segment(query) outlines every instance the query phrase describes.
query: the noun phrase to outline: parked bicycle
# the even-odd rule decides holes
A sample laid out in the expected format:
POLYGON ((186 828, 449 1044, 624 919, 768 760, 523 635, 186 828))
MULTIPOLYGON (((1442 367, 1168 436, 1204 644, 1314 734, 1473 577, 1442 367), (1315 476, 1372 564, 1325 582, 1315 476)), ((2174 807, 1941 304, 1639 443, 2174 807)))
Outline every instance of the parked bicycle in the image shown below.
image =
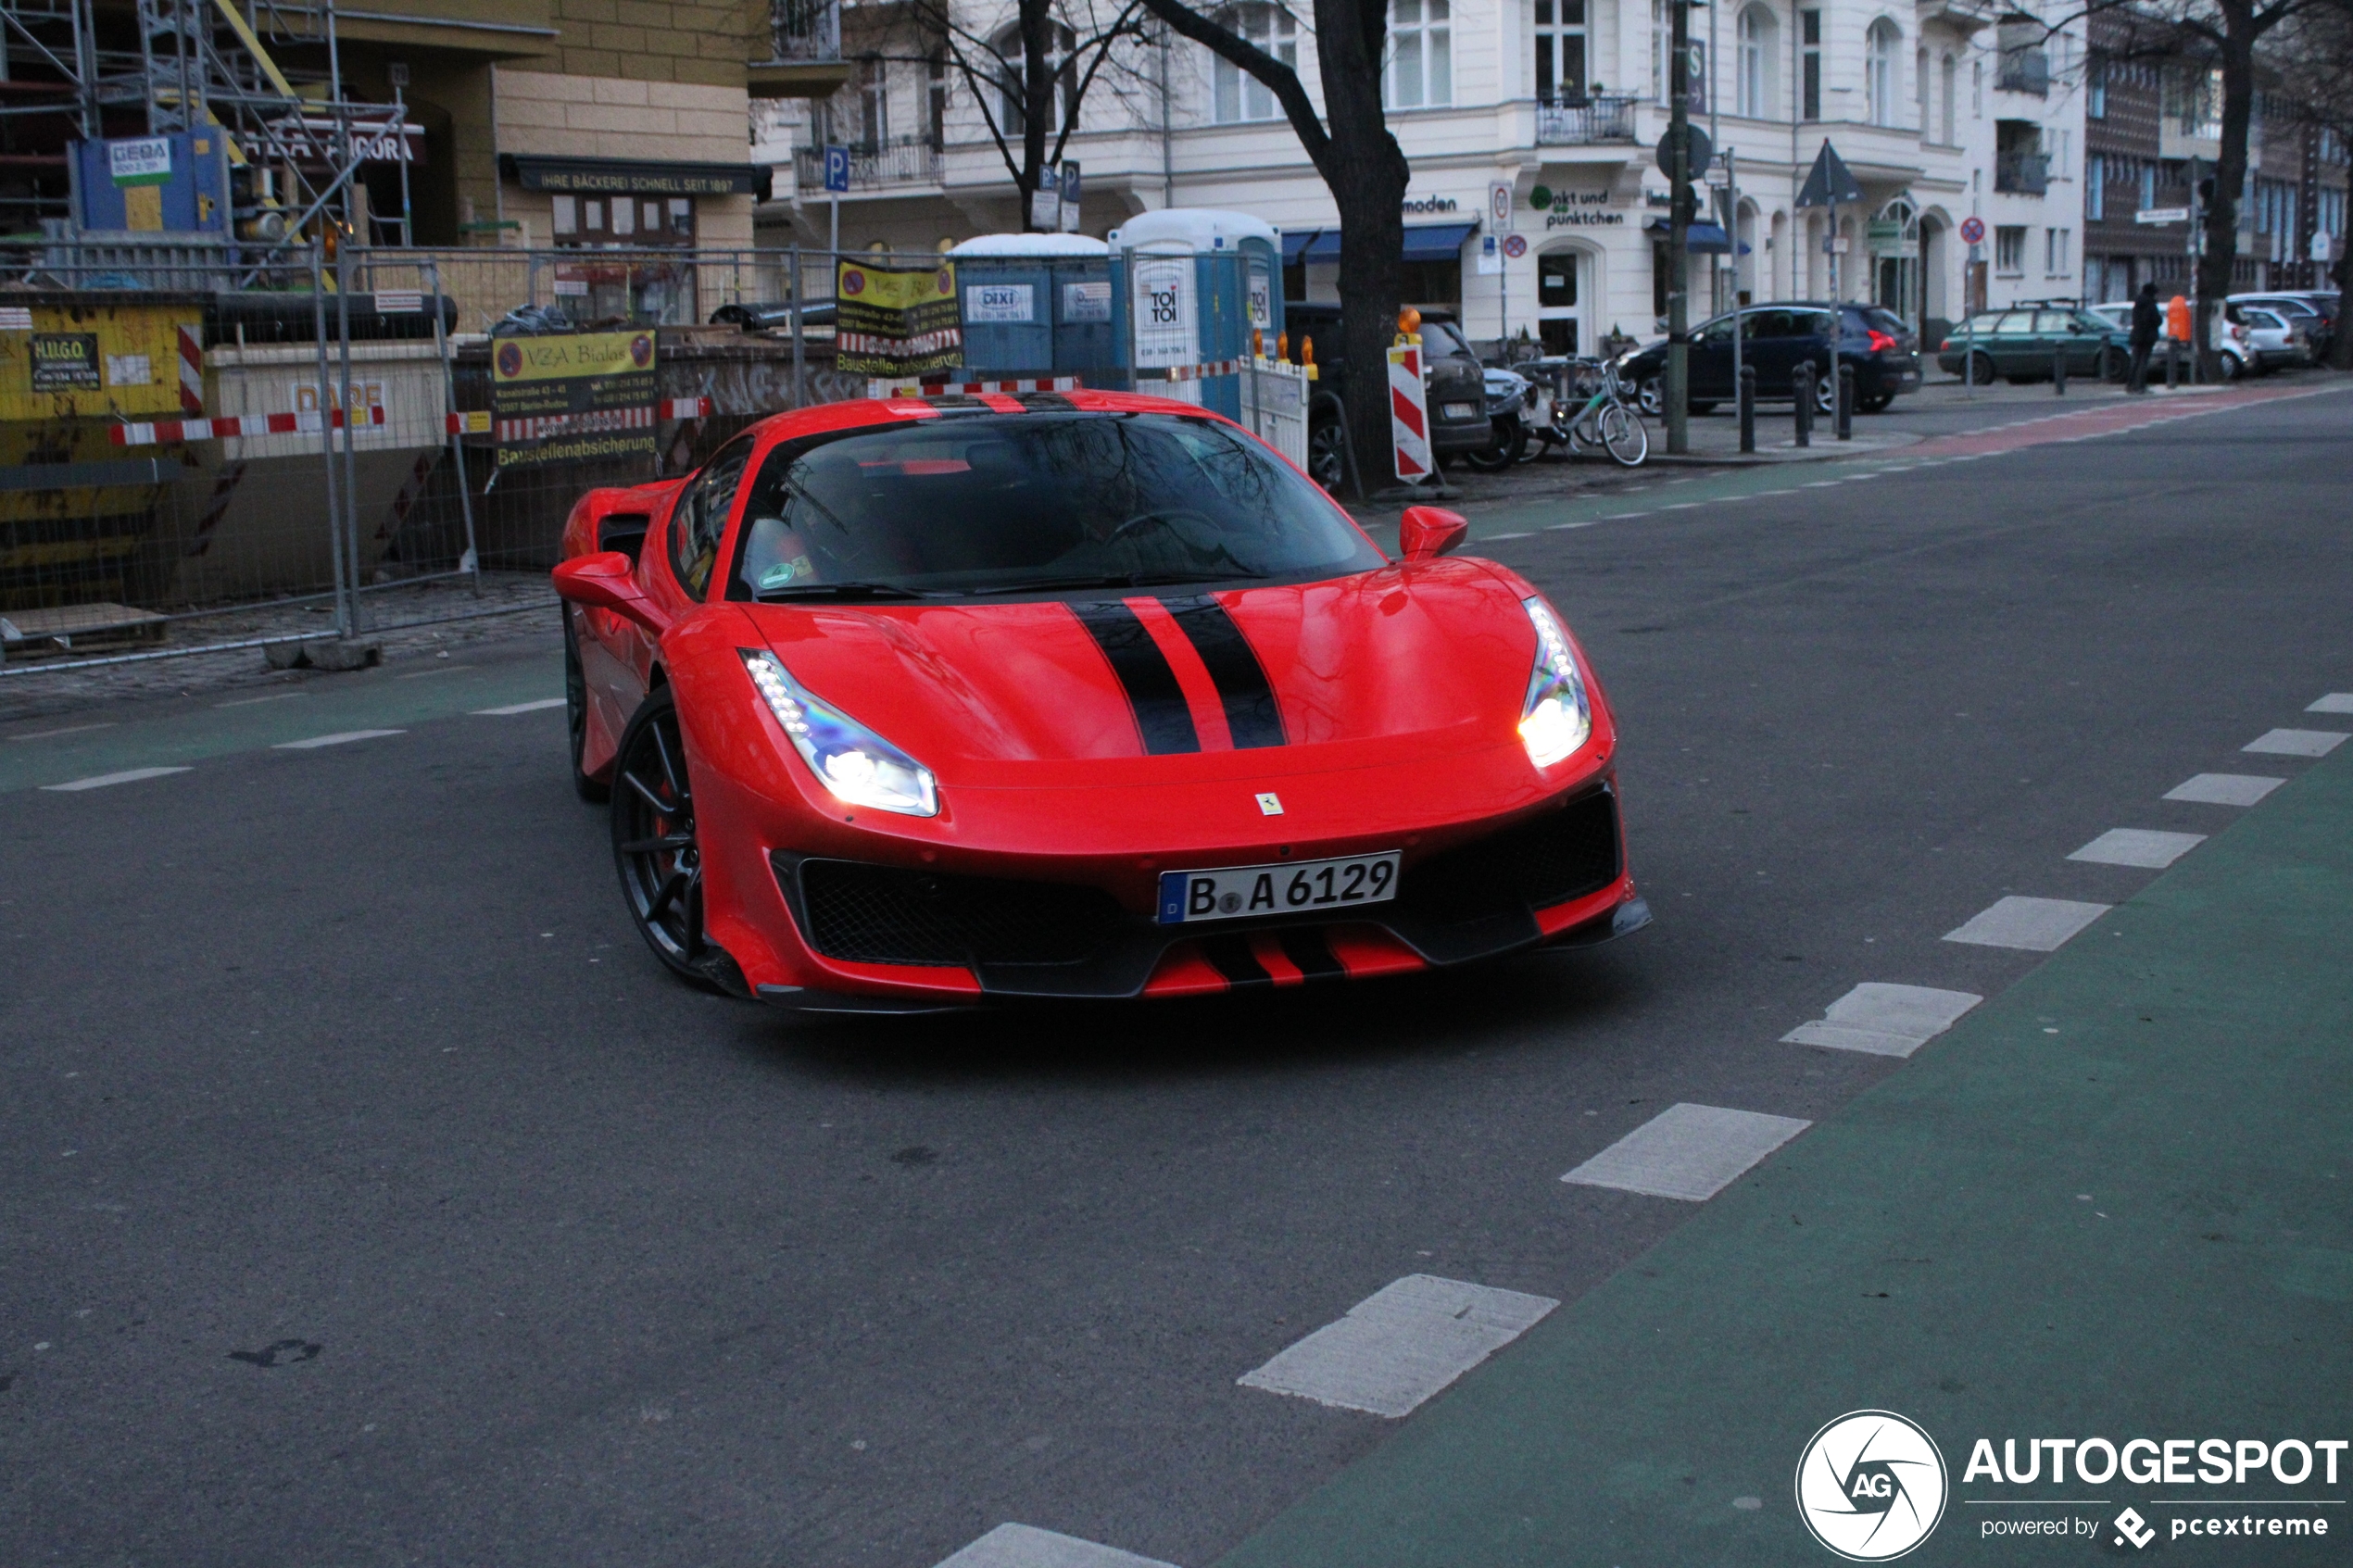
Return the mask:
POLYGON ((1532 433, 1548 446, 1561 444, 1573 456, 1596 448, 1622 466, 1633 468, 1646 461, 1650 441, 1638 408, 1621 382, 1613 360, 1579 359, 1556 366, 1548 420, 1535 424, 1532 433))

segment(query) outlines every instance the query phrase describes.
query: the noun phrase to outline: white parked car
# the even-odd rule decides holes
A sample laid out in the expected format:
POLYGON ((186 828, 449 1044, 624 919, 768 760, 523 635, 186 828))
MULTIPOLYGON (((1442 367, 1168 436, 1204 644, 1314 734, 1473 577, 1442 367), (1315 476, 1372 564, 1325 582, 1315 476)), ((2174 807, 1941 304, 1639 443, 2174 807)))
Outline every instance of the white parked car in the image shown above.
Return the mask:
POLYGON ((2260 370, 2308 366, 2312 362, 2307 331, 2284 310, 2248 305, 2234 307, 2245 334, 2244 341, 2250 362, 2260 370))

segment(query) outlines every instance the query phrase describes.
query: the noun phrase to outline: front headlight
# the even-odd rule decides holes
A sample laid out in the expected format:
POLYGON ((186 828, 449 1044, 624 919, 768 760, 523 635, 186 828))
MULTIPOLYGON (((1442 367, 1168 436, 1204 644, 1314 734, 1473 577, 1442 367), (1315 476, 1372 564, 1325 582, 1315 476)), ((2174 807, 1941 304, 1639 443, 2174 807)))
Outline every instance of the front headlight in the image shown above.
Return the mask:
POLYGON ((1532 762, 1541 769, 1568 758, 1585 743, 1592 732, 1591 706, 1586 688, 1564 631, 1551 608, 1537 596, 1522 600, 1537 635, 1538 650, 1517 729, 1532 762))
POLYGON ((811 696, 794 681, 775 656, 766 650, 738 650, 755 686, 805 762, 833 796, 846 803, 907 815, 930 817, 939 810, 935 775, 870 729, 811 696))

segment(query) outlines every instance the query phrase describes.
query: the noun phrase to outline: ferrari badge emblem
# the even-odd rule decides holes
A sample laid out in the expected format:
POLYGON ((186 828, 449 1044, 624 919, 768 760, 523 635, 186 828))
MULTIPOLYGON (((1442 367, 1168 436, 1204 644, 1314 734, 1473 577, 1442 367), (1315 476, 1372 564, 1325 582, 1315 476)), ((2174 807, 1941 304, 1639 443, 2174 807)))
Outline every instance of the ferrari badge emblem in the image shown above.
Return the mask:
POLYGON ((1283 814, 1283 808, 1277 795, 1271 792, 1258 793, 1255 797, 1257 805, 1263 815, 1269 817, 1283 814))

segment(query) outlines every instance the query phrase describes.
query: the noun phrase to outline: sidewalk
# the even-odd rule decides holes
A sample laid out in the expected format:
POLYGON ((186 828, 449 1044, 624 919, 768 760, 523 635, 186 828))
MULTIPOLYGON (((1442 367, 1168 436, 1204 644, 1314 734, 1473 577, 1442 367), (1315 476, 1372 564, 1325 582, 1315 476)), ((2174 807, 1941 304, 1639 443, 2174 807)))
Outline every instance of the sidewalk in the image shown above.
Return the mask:
POLYGON ((2258 1463, 2246 1484, 2200 1482, 2194 1460, 2168 1485, 1964 1477, 1977 1442, 2056 1440, 2353 1439, 2353 746, 2272 795, 1850 1106, 1761 1164, 1621 1275, 1555 1313, 1409 1422, 1385 1445, 1231 1553, 1224 1568, 1479 1568, 1836 1562, 1800 1524, 1793 1477, 1816 1430, 1849 1411, 1891 1410, 1919 1424, 1942 1449, 1950 1505, 1906 1563, 2045 1563, 2139 1554, 2112 1523, 2128 1505, 2148 1523, 2148 1554, 2225 1565, 2353 1562, 2353 1543, 2332 1537, 2211 1540, 2190 1526, 2228 1514, 2232 1536, 2263 1533, 2271 1517, 2324 1521, 2331 1537, 2353 1534, 2353 1453, 2337 1449, 2335 1477, 2286 1486, 2258 1463), (2018 1533, 2020 1520, 2068 1520, 2072 1544, 2018 1533))

